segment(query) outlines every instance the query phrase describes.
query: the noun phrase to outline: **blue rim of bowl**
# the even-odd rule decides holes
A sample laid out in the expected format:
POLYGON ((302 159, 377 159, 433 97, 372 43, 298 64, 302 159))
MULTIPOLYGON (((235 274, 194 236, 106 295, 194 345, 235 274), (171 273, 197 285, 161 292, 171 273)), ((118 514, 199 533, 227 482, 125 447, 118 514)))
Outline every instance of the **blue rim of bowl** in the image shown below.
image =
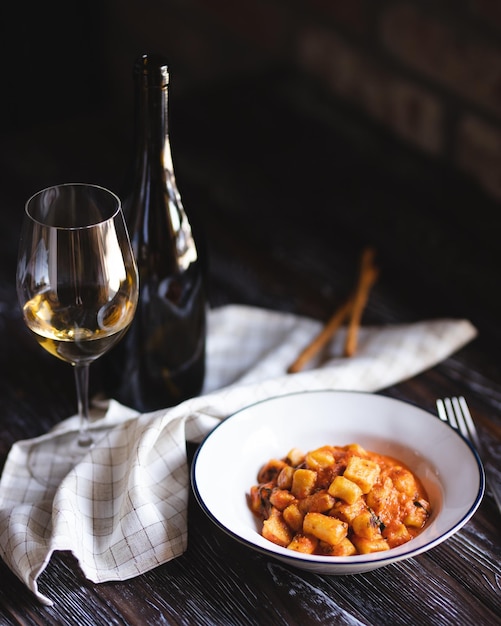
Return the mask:
MULTIPOLYGON (((470 441, 448 423, 442 421, 436 416, 415 404, 391 397, 371 392, 343 390, 319 389, 315 390, 292 392, 263 399, 245 406, 226 417, 209 432, 200 443, 193 457, 190 473, 191 484, 196 500, 209 519, 223 532, 241 544, 268 557, 293 564, 299 563, 323 566, 353 566, 373 565, 377 567, 416 556, 437 546, 459 531, 472 517, 480 505, 485 492, 485 471, 478 453, 470 441), (277 546, 270 542, 270 549, 260 546, 242 537, 228 528, 213 514, 205 503, 197 485, 195 476, 197 462, 207 440, 212 437, 213 433, 231 419, 236 417, 243 412, 258 405, 283 398, 297 395, 318 394, 326 393, 335 395, 346 394, 383 398, 391 402, 413 407, 438 420, 444 428, 448 428, 467 445, 475 459, 479 477, 479 486, 475 499, 462 517, 448 530, 427 543, 400 553, 396 555, 393 550, 375 553, 371 553, 369 560, 361 558, 369 555, 357 555, 349 557, 334 557, 315 555, 296 554, 293 550, 281 551, 276 551, 277 546)), ((330 575, 325 572, 318 572, 324 575, 330 575)), ((343 575, 350 575, 350 572, 344 572, 343 575)))

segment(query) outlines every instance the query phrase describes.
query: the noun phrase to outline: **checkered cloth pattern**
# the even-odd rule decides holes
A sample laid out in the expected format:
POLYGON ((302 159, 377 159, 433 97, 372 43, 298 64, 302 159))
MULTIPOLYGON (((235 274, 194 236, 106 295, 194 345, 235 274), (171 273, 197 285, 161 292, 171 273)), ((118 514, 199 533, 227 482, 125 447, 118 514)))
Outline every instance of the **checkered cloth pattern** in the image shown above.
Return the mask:
POLYGON ((51 432, 36 439, 16 443, 9 454, 0 483, 0 549, 3 560, 45 605, 54 601, 40 590, 44 586, 42 574, 54 551, 72 551, 85 576, 95 582, 129 579, 181 555, 187 547, 187 505, 189 489, 189 473, 185 450, 185 440, 200 442, 220 420, 247 405, 266 398, 304 390, 342 389, 374 392, 411 377, 443 360, 475 337, 476 329, 466 320, 441 319, 412 324, 360 329, 357 354, 349 359, 341 357, 345 329, 341 329, 319 357, 305 372, 287 375, 286 370, 301 350, 319 331, 321 326, 317 321, 283 313, 233 305, 210 311, 207 353, 207 375, 203 394, 175 407, 140 415, 112 400, 94 410, 101 417, 93 422, 97 442, 71 471, 59 462, 66 451, 58 442, 59 434, 79 429, 76 416, 61 423, 51 432), (46 480, 34 479, 28 470, 27 457, 34 444, 41 455, 46 480))

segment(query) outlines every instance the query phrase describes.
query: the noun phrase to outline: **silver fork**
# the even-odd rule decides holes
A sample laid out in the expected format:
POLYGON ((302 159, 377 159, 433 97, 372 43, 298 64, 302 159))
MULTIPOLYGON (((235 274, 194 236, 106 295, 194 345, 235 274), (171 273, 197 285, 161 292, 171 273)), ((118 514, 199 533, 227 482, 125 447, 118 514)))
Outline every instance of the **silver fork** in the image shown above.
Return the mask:
POLYGON ((484 467, 487 477, 486 482, 489 490, 493 496, 499 511, 501 514, 501 493, 500 486, 494 475, 489 474, 489 468, 485 465, 486 457, 473 420, 465 399, 463 396, 442 399, 438 399, 436 403, 439 417, 442 421, 447 422, 456 429, 467 439, 473 444, 484 463, 484 467))

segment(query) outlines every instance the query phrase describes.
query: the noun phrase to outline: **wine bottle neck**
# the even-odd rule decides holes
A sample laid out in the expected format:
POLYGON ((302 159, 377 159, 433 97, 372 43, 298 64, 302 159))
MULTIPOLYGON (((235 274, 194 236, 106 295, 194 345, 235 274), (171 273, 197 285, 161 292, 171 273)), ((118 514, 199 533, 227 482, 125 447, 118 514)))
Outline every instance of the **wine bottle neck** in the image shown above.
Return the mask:
POLYGON ((152 87, 141 84, 136 91, 136 136, 137 148, 136 153, 143 161, 147 160, 151 164, 156 162, 169 172, 173 171, 168 128, 168 97, 167 86, 161 87, 152 87))
POLYGON ((140 245, 139 241, 148 241, 149 251, 157 244, 164 249, 164 242, 159 242, 156 238, 160 231, 167 228, 175 245, 175 263, 178 271, 185 271, 198 257, 189 221, 184 209, 174 176, 168 129, 168 84, 166 66, 161 61, 143 57, 135 72, 136 141, 134 170, 128 183, 131 190, 126 196, 124 211, 133 231, 132 242, 137 257, 140 245), (144 228, 145 221, 149 226, 144 228))

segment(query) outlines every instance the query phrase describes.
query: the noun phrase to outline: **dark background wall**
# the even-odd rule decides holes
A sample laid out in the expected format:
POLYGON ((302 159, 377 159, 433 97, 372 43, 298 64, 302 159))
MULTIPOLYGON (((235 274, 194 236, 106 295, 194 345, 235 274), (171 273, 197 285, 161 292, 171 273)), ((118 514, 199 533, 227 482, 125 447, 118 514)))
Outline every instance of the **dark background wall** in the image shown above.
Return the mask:
POLYGON ((255 0, 249 3, 226 0, 114 0, 79 2, 57 0, 28 6, 22 3, 2 4, 2 100, 0 130, 3 136, 38 125, 93 116, 105 122, 113 141, 126 140, 131 111, 130 69, 138 53, 155 48, 170 56, 175 91, 180 94, 205 87, 230 76, 240 76, 274 67, 296 69, 323 87, 327 93, 434 160, 446 163, 496 198, 501 196, 501 6, 497 0, 288 0, 255 0))
MULTIPOLYGON (((30 194, 47 185, 73 180, 93 181, 119 191, 131 157, 133 123, 132 68, 137 55, 150 50, 166 53, 171 67, 170 110, 174 164, 186 206, 203 211, 209 237, 216 242, 219 223, 237 238, 249 237, 251 246, 274 246, 276 256, 290 255, 300 248, 289 238, 288 221, 303 219, 312 239, 310 261, 314 266, 320 232, 325 240, 325 251, 342 245, 356 255, 365 232, 384 258, 386 279, 409 293, 419 307, 422 285, 447 302, 454 299, 458 310, 444 309, 448 314, 464 315, 471 309, 501 314, 501 299, 497 285, 501 187, 501 3, 495 0, 258 0, 249 3, 225 0, 92 0, 85 2, 55 0, 30 6, 5 2, 1 9, 0 179, 2 211, 15 216, 0 236, 0 261, 15 252, 23 203, 30 194), (474 285, 474 297, 463 295, 463 283, 474 285)), ((247 297, 260 292, 258 278, 247 297)))

